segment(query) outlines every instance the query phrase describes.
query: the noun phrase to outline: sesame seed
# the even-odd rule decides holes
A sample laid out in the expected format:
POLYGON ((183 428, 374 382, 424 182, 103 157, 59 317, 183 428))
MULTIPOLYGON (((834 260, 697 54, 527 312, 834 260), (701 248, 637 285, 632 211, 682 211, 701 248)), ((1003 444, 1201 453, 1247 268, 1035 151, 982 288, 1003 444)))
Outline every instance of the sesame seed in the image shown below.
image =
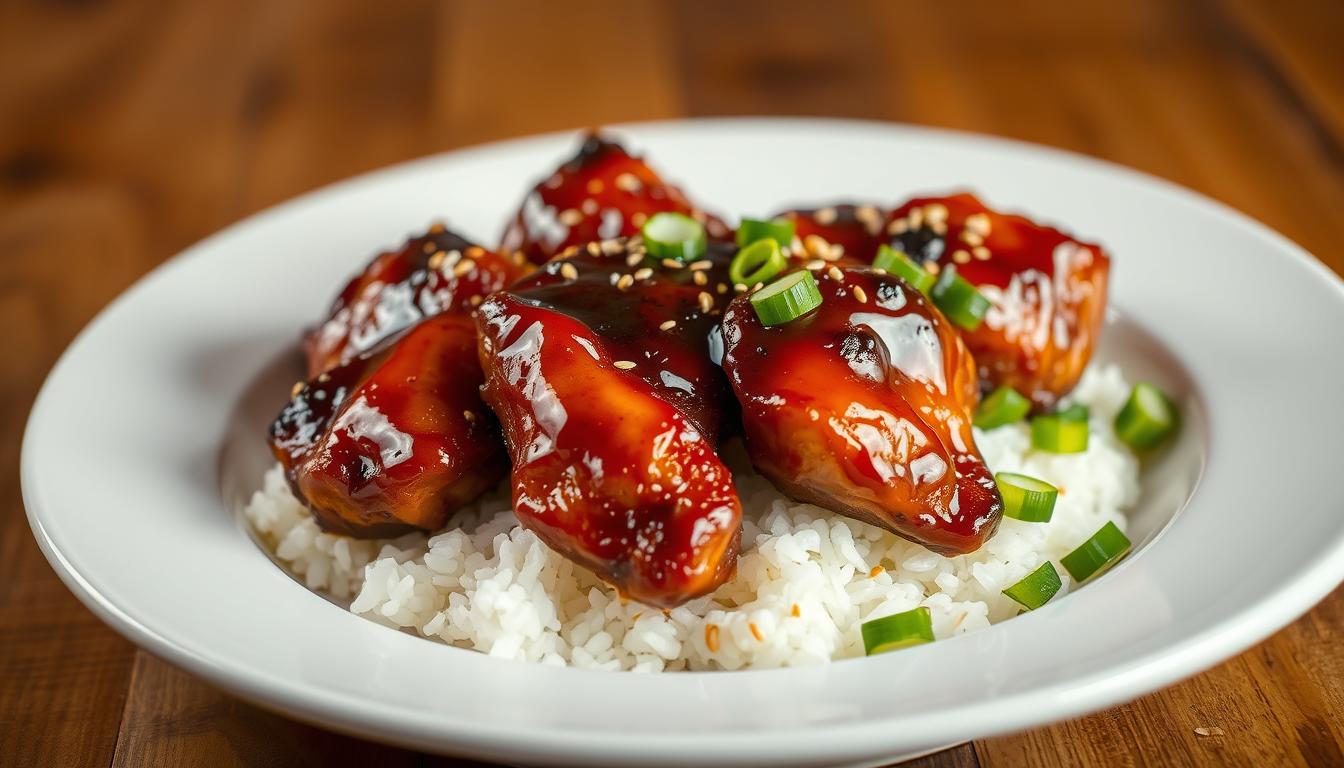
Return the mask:
POLYGON ((721 282, 716 285, 716 292, 719 294, 725 294, 729 290, 729 286, 725 283, 721 282))
POLYGON ((574 209, 566 209, 557 216, 558 221, 563 224, 570 227, 575 226, 581 222, 583 218, 583 214, 579 211, 574 209))
POLYGON ((636 367, 636 363, 628 360, 617 360, 612 364, 617 368, 623 370, 628 370, 636 367))
POLYGON ((645 280, 652 276, 653 272, 651 268, 646 267, 638 270, 633 274, 635 280, 645 280))
POLYGON ((948 210, 946 206, 938 203, 927 205, 924 209, 924 214, 926 218, 930 223, 934 223, 947 220, 948 214, 948 210))
POLYGON ((486 251, 482 248, 478 246, 469 246, 465 252, 467 257, 473 259, 477 259, 485 255, 486 251))
POLYGON ((705 259, 703 260, 699 260, 688 265, 688 268, 692 270, 703 270, 711 268, 713 264, 712 260, 705 259))
POLYGON ((572 263, 563 263, 559 270, 562 277, 567 280, 576 280, 578 277, 578 271, 572 263))
POLYGON ((442 265, 447 256, 446 252, 442 251, 438 251, 429 258, 427 265, 429 269, 437 271, 442 265))
POLYGON ((642 185, 638 178, 629 172, 619 174, 614 181, 614 186, 621 190, 632 193, 638 190, 642 185))
POLYGON ((794 617, 801 617, 801 612, 800 608, 797 603, 793 603, 791 609, 791 615, 794 617))
POLYGON ((874 275, 884 276, 888 274, 886 270, 879 267, 875 267, 871 269, 874 275))
POLYGON ((699 307, 703 313, 708 313, 713 308, 714 302, 713 295, 703 291, 698 294, 699 307))
POLYGON ((300 380, 296 382, 291 389, 291 398, 297 397, 298 395, 303 389, 305 385, 305 382, 300 380))
POLYGON ((600 179, 595 178, 588 180, 586 187, 588 192, 593 195, 600 194, 604 188, 603 182, 600 179))
POLYGON ((991 222, 987 214, 982 213, 978 213, 967 217, 964 224, 965 228, 972 231, 981 236, 989 236, 991 229, 991 222))
POLYGON ((458 277, 461 277, 472 271, 476 268, 476 262, 468 259, 457 262, 453 269, 453 274, 458 277))
POLYGON ((444 232, 446 229, 444 222, 437 221, 432 223, 428 231, 432 234, 438 234, 444 232))
POLYGON ((512 260, 515 265, 520 266, 526 262, 526 256, 521 250, 513 252, 512 256, 512 260))
POLYGON ((843 281, 844 275, 838 267, 832 265, 827 270, 827 274, 832 280, 839 281, 843 281))
POLYGON ((320 383, 324 383, 328 382, 331 378, 329 374, 324 372, 317 377, 317 381, 320 383))
POLYGON ((643 259, 641 254, 632 253, 628 256, 627 256, 625 261, 627 265, 632 267, 638 265, 643 259))
POLYGON ((930 222, 929 227, 936 235, 946 235, 948 227, 945 221, 936 221, 934 222, 930 222))
POLYGON ((855 218, 861 221, 867 222, 875 220, 879 218, 879 214, 876 208, 870 205, 863 205, 855 208, 855 218))
POLYGON ((595 215, 599 209, 599 205, 595 199, 587 198, 582 203, 580 207, 583 213, 590 216, 595 215))
POLYGON ((620 290, 624 291, 633 285, 634 281, 633 276, 627 274, 620 277, 615 286, 620 290))
POLYGON ((970 246, 981 246, 983 243, 983 236, 976 232, 968 228, 961 233, 961 239, 970 246))
POLYGON ((423 253, 430 253, 434 252, 437 248, 437 244, 432 241, 428 241, 423 244, 422 249, 423 253))
POLYGON ((708 283, 707 275, 701 271, 696 271, 692 273, 693 277, 693 281, 696 285, 703 286, 708 283))
POLYGON ((870 578, 875 578, 885 572, 885 568, 880 565, 876 565, 870 570, 869 575, 870 578))
POLYGON ((618 281, 620 276, 619 273, 612 272, 609 276, 609 281, 612 286, 615 286, 618 281))
POLYGON ((749 622, 748 625, 750 631, 754 638, 759 642, 764 642, 763 636, 756 624, 753 622, 749 622))
POLYGON ((598 257, 602 255, 601 245, 595 241, 590 241, 586 246, 586 250, 588 254, 594 257, 598 257))
POLYGON ((678 321, 674 320, 667 320, 660 324, 659 328, 663 331, 667 331, 672 329, 676 327, 678 321))
POLYGON ((834 207, 826 207, 816 211, 814 217, 815 221, 825 226, 832 224, 837 220, 838 213, 834 207))
POLYGON ((808 234, 803 241, 804 246, 808 253, 824 258, 826 254, 830 249, 830 244, 823 238, 814 234, 808 234))
POLYGON ((670 258, 666 258, 661 261, 662 266, 666 268, 679 270, 684 268, 684 264, 681 262, 670 258))
POLYGON ((991 255, 990 250, 984 246, 977 246, 972 249, 972 254, 975 259, 983 261, 990 259, 991 255))
POLYGON ((757 291, 764 287, 764 282, 757 282, 749 289, 753 292, 757 291))
POLYGON ((613 255, 620 252, 623 248, 619 240, 609 239, 601 241, 600 246, 603 253, 609 255, 613 255))
POLYGON ((844 247, 840 245, 832 245, 830 249, 820 254, 820 257, 828 261, 837 261, 844 255, 844 247))
POLYGON ((478 294, 471 296, 468 303, 474 307, 479 306, 483 300, 483 296, 478 294))
POLYGON ((911 229, 917 229, 921 227, 923 223, 923 212, 921 208, 913 208, 907 215, 911 229))
POLYGON ((971 260, 971 256, 969 252, 965 250, 959 249, 952 253, 952 260, 958 264, 968 264, 971 260))
POLYGON ((631 215, 631 222, 634 227, 642 227, 648 217, 644 212, 637 212, 631 215))
POLYGON ((887 227, 887 232, 890 234, 901 234, 907 232, 909 228, 909 222, 905 219, 894 219, 887 227))
POLYGON ((577 246, 569 246, 560 253, 560 258, 566 258, 571 257, 577 254, 579 250, 577 246))
POLYGON ((827 265, 827 261, 820 259, 815 259, 809 262, 804 266, 809 270, 817 270, 824 269, 827 265))
POLYGON ((855 299, 862 303, 867 303, 867 295, 863 288, 859 286, 852 286, 852 293, 855 299))
POLYGON ((747 286, 741 283, 737 283, 733 285, 734 291, 738 293, 743 293, 747 291, 747 286))
POLYGON ((476 419, 476 415, 472 411, 468 410, 464 410, 463 415, 466 421, 470 422, 474 422, 476 419))
POLYGON ((924 264, 926 270, 932 274, 937 275, 940 271, 940 266, 938 262, 934 261, 929 261, 924 264))

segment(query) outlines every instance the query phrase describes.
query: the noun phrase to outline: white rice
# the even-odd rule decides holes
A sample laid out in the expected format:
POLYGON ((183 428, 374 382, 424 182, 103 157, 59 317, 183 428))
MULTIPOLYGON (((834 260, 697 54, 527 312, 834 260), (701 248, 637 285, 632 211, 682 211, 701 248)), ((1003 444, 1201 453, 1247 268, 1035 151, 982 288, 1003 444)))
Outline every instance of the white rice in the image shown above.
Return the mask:
POLYGON ((1034 525, 1005 518, 997 534, 974 554, 946 558, 876 528, 785 497, 752 471, 735 472, 744 511, 743 548, 736 577, 711 595, 667 612, 621 601, 612 588, 549 549, 519 525, 503 495, 492 496, 455 520, 460 527, 430 537, 414 534, 388 541, 359 541, 322 533, 288 489, 278 466, 270 471, 244 511, 263 542, 308 588, 351 601, 349 610, 374 621, 452 645, 500 656, 557 665, 651 672, 680 670, 761 668, 811 664, 864 655, 859 625, 868 620, 923 605, 930 609, 937 638, 978 630, 1016 615, 1020 608, 1000 592, 1049 559, 1055 562, 1069 587, 1060 559, 1109 520, 1125 529, 1125 513, 1139 491, 1137 461, 1113 435, 1110 425, 1130 390, 1117 367, 1090 369, 1069 400, 1091 406, 1091 434, 1086 454, 1056 455, 1032 451, 1026 426, 1019 423, 976 435, 978 445, 992 470, 1021 472, 1055 483, 1062 491, 1050 523, 1034 525))

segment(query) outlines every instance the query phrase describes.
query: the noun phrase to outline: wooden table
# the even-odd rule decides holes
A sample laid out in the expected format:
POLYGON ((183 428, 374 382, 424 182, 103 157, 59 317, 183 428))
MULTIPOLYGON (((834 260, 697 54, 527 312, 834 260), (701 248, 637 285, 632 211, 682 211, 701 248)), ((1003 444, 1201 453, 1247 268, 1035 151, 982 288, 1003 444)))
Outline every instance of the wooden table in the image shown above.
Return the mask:
MULTIPOLYGON (((1163 176, 1218 198, 1284 232, 1340 272, 1344 266, 1344 4, 1232 0, 1009 4, 996 2, 789 3, 651 2, 596 4, 232 0, 228 2, 30 2, 0 3, 0 327, 6 331, 0 395, 0 761, 20 765, 117 765, 318 764, 350 758, 390 765, 467 765, 333 735, 250 707, 140 651, 102 625, 66 591, 38 552, 23 517, 17 470, 20 435, 32 398, 61 349, 104 304, 157 263, 230 222, 322 184, 400 160, 492 139, 607 122, 724 114, 823 114, 915 122, 1017 137, 1103 157, 1163 176)), ((1308 615, 1253 650, 1176 687, 1080 720, 963 746, 918 762, 923 765, 1344 764, 1344 591, 1338 591, 1308 615)))

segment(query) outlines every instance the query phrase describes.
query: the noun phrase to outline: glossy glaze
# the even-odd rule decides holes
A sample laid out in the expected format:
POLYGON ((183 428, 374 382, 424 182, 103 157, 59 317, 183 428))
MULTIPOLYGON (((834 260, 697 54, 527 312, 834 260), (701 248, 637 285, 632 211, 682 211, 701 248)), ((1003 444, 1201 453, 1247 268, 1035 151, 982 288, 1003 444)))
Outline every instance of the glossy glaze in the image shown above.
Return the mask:
POLYGON ((985 391, 1005 384, 1031 398, 1038 410, 1048 408, 1074 387, 1090 359, 1104 319, 1110 259, 1100 246, 1079 241, 1063 233, 1020 216, 994 212, 969 193, 944 197, 914 199, 894 211, 886 228, 893 246, 939 269, 952 265, 993 303, 980 328, 961 333, 977 363, 985 391))
POLYGON ((449 311, 469 311, 485 296, 509 285, 532 268, 519 257, 505 256, 482 248, 437 224, 422 235, 410 238, 400 248, 379 254, 344 289, 335 300, 326 320, 305 334, 304 344, 310 379, 376 346, 383 340, 428 316, 449 311))
POLYGON ((449 312, 426 319, 404 333, 300 386, 271 428, 271 449, 286 470, 291 486, 324 530, 365 538, 387 537, 411 530, 433 531, 444 526, 455 509, 496 485, 508 467, 497 423, 480 398, 481 373, 477 362, 475 324, 468 314, 449 312))
POLYGON ((721 371, 710 359, 710 334, 732 292, 725 284, 729 247, 716 245, 701 269, 638 264, 620 243, 610 242, 550 263, 509 290, 492 295, 479 309, 480 353, 486 376, 485 399, 500 418, 513 462, 514 507, 519 519, 552 547, 599 574, 628 597, 653 606, 670 607, 713 590, 732 574, 739 543, 741 509, 728 471, 715 453, 720 424, 732 403, 721 371))
POLYGON ((724 367, 741 407, 748 450, 756 467, 789 495, 880 526, 944 554, 973 552, 995 531, 1003 508, 992 476, 975 449, 970 417, 977 402, 976 372, 970 355, 952 327, 921 295, 896 278, 859 268, 814 271, 824 303, 798 320, 771 328, 762 326, 746 295, 733 301, 723 317, 724 367))
POLYGON ((541 263, 573 246, 582 246, 592 241, 636 235, 647 217, 659 212, 676 212, 694 216, 705 224, 710 237, 726 237, 729 232, 719 219, 697 208, 678 187, 668 184, 639 157, 631 155, 619 144, 591 132, 585 138, 577 154, 530 191, 502 237, 501 250, 505 252, 522 251, 531 262, 541 263))

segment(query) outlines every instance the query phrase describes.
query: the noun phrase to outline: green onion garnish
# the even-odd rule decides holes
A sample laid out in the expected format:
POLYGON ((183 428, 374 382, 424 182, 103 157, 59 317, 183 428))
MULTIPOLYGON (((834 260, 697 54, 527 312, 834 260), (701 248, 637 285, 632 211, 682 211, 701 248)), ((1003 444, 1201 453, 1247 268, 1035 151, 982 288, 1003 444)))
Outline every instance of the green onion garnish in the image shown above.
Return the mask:
POLYGON ((883 270, 900 278, 922 293, 927 294, 937 280, 936 276, 929 272, 904 253, 896 250, 885 244, 880 247, 878 253, 873 262, 873 267, 883 270))
POLYGON ((1033 610, 1045 604, 1058 592, 1063 583, 1053 564, 1047 560, 1037 569, 1010 587, 1001 592, 1029 610, 1033 610))
POLYGON ((1053 453, 1079 453, 1087 450, 1089 430, 1085 415, 1080 419, 1066 411, 1058 413, 1034 417, 1031 421, 1031 442, 1033 448, 1053 453))
POLYGON ((793 242, 795 235, 795 224, 792 220, 780 218, 769 220, 743 218, 736 234, 736 241, 739 246, 745 246, 764 239, 770 239, 776 242, 780 247, 789 247, 793 242))
POLYGON ((931 613, 927 607, 922 606, 911 610, 862 623, 861 629, 866 655, 874 655, 934 641, 931 619, 931 613))
POLYGON ((1165 393, 1150 383, 1142 382, 1136 384, 1124 406, 1115 418, 1114 427, 1117 436, 1134 450, 1145 450, 1156 446, 1172 434, 1176 429, 1178 418, 1175 406, 1165 393))
POLYGON ((654 258, 661 259, 669 258, 681 261, 693 261, 703 254, 707 248, 705 231, 702 225, 690 217, 679 213, 662 212, 654 215, 647 220, 641 230, 646 249, 654 258))
POLYGON ((1080 404, 1075 404, 1057 411, 1053 414, 1066 421, 1088 421, 1090 417, 1090 411, 1087 405, 1080 404))
POLYGON ((804 315, 816 308, 823 302, 815 279, 809 270, 801 270, 784 276, 757 291, 750 296, 750 301, 763 325, 769 326, 787 323, 804 315))
POLYGON ((973 422, 976 427, 986 430, 1016 422, 1024 418, 1031 409, 1030 401, 1010 386, 1001 386, 985 398, 978 407, 973 422))
POLYGON ((1081 583, 1100 574, 1124 557, 1131 548, 1131 542, 1112 522, 1108 522, 1090 538, 1073 551, 1061 558, 1061 562, 1076 582, 1081 583))
POLYGON ((979 327, 990 306, 990 302, 969 282, 957 274, 954 265, 945 265, 930 291, 930 296, 942 312, 955 324, 967 330, 974 330, 979 327))
POLYGON ((1009 517, 1027 522, 1048 522, 1051 518, 1058 494, 1056 487, 1041 480, 1020 474, 1008 472, 1000 472, 994 476, 1004 503, 1004 514, 1009 517))
POLYGON ((729 264, 729 277, 734 284, 741 284, 749 286, 769 281, 784 270, 788 265, 778 242, 774 239, 766 238, 751 243, 741 248, 729 264))

